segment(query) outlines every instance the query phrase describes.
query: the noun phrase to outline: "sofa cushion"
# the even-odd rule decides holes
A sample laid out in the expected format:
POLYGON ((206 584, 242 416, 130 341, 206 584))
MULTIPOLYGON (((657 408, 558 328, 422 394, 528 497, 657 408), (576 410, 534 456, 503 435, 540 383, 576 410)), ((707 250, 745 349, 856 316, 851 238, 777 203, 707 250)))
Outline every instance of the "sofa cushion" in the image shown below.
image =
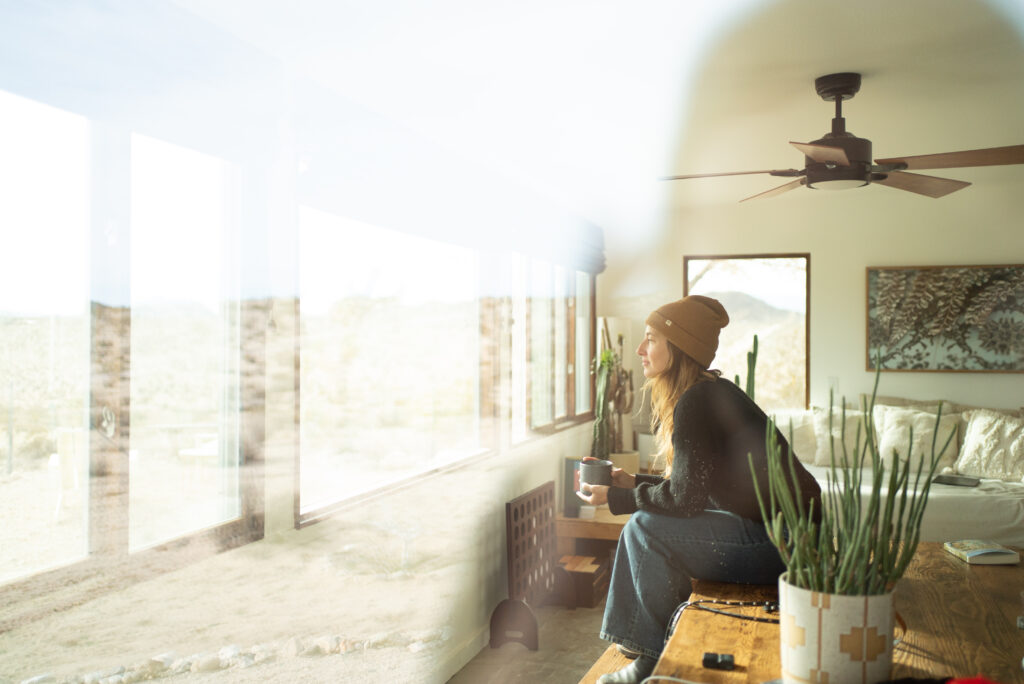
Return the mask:
MULTIPOLYGON (((874 412, 875 425, 878 432, 879 450, 887 470, 892 470, 894 451, 899 457, 902 464, 909 464, 911 472, 917 471, 923 454, 925 465, 930 461, 933 433, 936 422, 936 412, 931 411, 889 406, 876 406, 874 412), (911 429, 913 433, 913 445, 910 442, 911 429)), ((939 421, 939 433, 936 440, 936 451, 941 450, 952 432, 953 436, 939 460, 937 470, 941 471, 945 467, 953 466, 958 454, 958 443, 957 434, 961 415, 944 413, 939 421)))
POLYGON ((977 477, 993 478, 1011 482, 1024 482, 1024 420, 984 408, 969 412, 966 432, 963 439, 963 445, 954 466, 956 472, 977 477))
POLYGON ((771 416, 778 428, 789 442, 795 456, 805 465, 814 465, 816 452, 816 443, 814 419, 814 414, 811 410, 793 409, 776 411, 771 416))
MULTIPOLYGON (((940 400, 920 400, 882 395, 875 397, 874 405, 876 409, 881 406, 889 406, 909 408, 935 413, 940 400)), ((984 408, 979 406, 941 400, 943 410, 943 414, 961 414, 961 419, 959 427, 959 438, 962 443, 966 433, 968 412, 984 408)), ((1024 406, 1017 409, 999 409, 999 412, 1005 413, 1013 417, 1024 418, 1024 406)), ((866 406, 871 400, 871 394, 861 394, 860 399, 866 406)), ((876 430, 881 433, 881 429, 876 424, 876 430)))
POLYGON ((825 409, 814 409, 814 429, 816 436, 816 449, 814 461, 814 465, 827 466, 831 465, 832 444, 834 443, 835 455, 837 465, 842 463, 844 444, 846 451, 846 457, 851 461, 855 458, 859 434, 859 445, 863 445, 865 440, 864 427, 861 423, 865 415, 863 411, 847 409, 845 413, 845 432, 844 428, 844 414, 842 409, 834 409, 831 426, 831 440, 829 428, 829 411, 825 409))

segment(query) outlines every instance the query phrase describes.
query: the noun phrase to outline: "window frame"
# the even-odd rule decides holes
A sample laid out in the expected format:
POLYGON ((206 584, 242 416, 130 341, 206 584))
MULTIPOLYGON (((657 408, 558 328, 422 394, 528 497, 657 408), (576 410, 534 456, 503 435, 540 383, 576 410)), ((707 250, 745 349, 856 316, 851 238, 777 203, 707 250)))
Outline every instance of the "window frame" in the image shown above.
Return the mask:
POLYGON ((804 347, 805 351, 804 368, 804 410, 810 408, 811 356, 810 322, 811 310, 811 254, 807 252, 788 252, 784 253, 727 254, 705 255, 684 255, 682 276, 684 297, 689 294, 689 261, 764 259, 801 259, 805 260, 804 303, 805 310, 804 329, 804 347))
MULTIPOLYGON (((532 412, 527 408, 526 415, 527 442, 530 438, 548 436, 569 427, 593 420, 594 378, 591 367, 592 360, 583 360, 578 366, 576 356, 577 329, 575 312, 577 298, 576 277, 578 273, 587 274, 589 283, 589 328, 586 332, 590 341, 590 349, 594 351, 597 339, 596 292, 596 273, 563 266, 565 270, 565 303, 560 313, 552 296, 552 317, 559 315, 564 316, 566 329, 565 362, 566 373, 562 380, 565 384, 564 396, 565 404, 563 417, 557 417, 557 411, 552 410, 552 421, 534 426, 531 420, 532 412), (590 397, 589 408, 583 412, 576 412, 576 376, 577 372, 586 372, 590 379, 590 397)), ((526 361, 527 371, 527 402, 532 395, 531 386, 533 375, 530 369, 532 361, 528 344, 526 361)), ((527 336, 529 340, 531 324, 529 318, 533 311, 527 296, 527 336)), ((551 387, 559 380, 554 376, 557 365, 552 358, 551 387)), ((554 327, 553 324, 551 345, 553 358, 558 352, 554 345, 554 327)), ((556 270, 557 263, 551 267, 556 270)))

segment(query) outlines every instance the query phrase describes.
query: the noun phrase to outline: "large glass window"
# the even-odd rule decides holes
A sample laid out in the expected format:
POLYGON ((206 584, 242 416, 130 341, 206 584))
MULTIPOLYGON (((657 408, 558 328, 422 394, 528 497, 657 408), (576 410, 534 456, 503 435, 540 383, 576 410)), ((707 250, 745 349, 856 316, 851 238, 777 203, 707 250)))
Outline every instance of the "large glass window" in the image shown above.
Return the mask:
POLYGON ((89 257, 89 123, 85 118, 0 91, 0 189, 0 222, 4 236, 0 259, 0 453, 0 582, 78 560, 87 555, 88 499, 89 257))
POLYGON ((592 410, 591 379, 590 371, 591 361, 594 355, 592 333, 595 319, 592 304, 593 286, 593 276, 583 272, 575 272, 575 295, 573 301, 575 319, 574 338, 575 342, 574 355, 574 365, 575 414, 586 414, 592 410))
POLYGON ((536 259, 531 265, 530 315, 529 323, 530 333, 530 370, 531 428, 551 424, 555 418, 553 408, 555 377, 555 323, 554 273, 551 264, 536 259))
POLYGON ((303 206, 300 211, 300 513, 304 515, 338 501, 459 459, 480 451, 480 355, 479 256, 473 250, 365 224, 303 206))
POLYGON ((239 201, 237 172, 221 159, 137 134, 131 137, 131 364, 130 489, 130 548, 134 550, 238 517, 241 509, 239 482, 239 327, 240 298, 237 262, 239 201))
POLYGON ((740 384, 745 386, 747 375, 747 353, 751 350, 754 336, 758 336, 758 352, 755 376, 755 399, 767 411, 791 408, 806 408, 809 401, 809 286, 810 258, 808 254, 765 255, 684 256, 684 294, 700 294, 718 298, 730 314, 730 324, 721 331, 719 347, 713 366, 730 379, 740 378, 740 384))
POLYGON ((517 355, 513 348, 512 373, 514 378, 524 378, 528 381, 529 413, 529 429, 541 431, 588 414, 592 411, 590 366, 593 346, 594 313, 592 303, 594 276, 584 272, 575 272, 549 262, 523 257, 525 268, 529 276, 528 285, 513 291, 513 336, 522 331, 515 327, 523 316, 515 314, 516 306, 529 314, 529 335, 528 356, 517 355), (518 371, 524 364, 526 371, 518 371))

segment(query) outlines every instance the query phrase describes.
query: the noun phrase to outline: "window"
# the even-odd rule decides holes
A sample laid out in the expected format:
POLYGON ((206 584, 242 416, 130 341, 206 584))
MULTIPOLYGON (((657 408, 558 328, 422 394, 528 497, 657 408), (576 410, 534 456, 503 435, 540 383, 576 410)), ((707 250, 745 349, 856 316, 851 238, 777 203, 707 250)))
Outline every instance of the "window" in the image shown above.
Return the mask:
POLYGON ((335 503, 480 452, 480 348, 479 257, 474 250, 354 221, 308 207, 300 208, 300 483, 298 494, 300 517, 306 521, 335 503))
MULTIPOLYGON (((0 144, 7 152, 0 161, 0 180, 10 193, 0 207, 0 222, 12 228, 0 260, 0 361, 5 428, 0 446, 0 496, 17 511, 0 524, 0 578, 22 597, 42 596, 98 571, 109 572, 112 559, 156 553, 166 562, 132 566, 132 578, 256 539, 262 534, 262 472, 252 444, 242 444, 240 434, 262 443, 262 420, 252 422, 251 413, 262 412, 262 316, 258 314, 265 302, 240 297, 240 213, 242 190, 237 167, 228 161, 0 92, 0 144), (258 339, 246 356, 248 375, 242 373, 242 348, 258 339), (252 409, 242 410, 242 395, 252 409)), ((63 593, 54 602, 74 600, 63 593)))
POLYGON ((534 432, 592 416, 589 366, 593 340, 593 275, 513 252, 494 254, 371 225, 308 206, 301 208, 299 250, 300 334, 299 484, 296 506, 300 525, 312 522, 358 496, 491 449, 522 442, 534 432))
POLYGON ((592 275, 582 272, 575 272, 575 288, 574 295, 570 300, 574 313, 574 325, 572 331, 575 344, 573 348, 574 356, 570 367, 574 373, 575 414, 587 414, 593 411, 592 396, 592 384, 590 372, 591 361, 595 355, 594 346, 595 315, 592 300, 594 292, 594 279, 592 275))
POLYGON ((807 408, 809 401, 809 313, 810 254, 805 254, 764 255, 684 256, 684 295, 701 294, 719 299, 730 315, 730 323, 721 332, 719 347, 713 366, 723 371, 725 377, 732 379, 739 375, 741 386, 747 381, 747 353, 751 350, 754 334, 758 336, 759 347, 755 375, 755 399, 767 411, 791 408, 807 408))
POLYGON ((130 478, 130 549, 136 550, 235 518, 240 514, 239 466, 239 334, 240 296, 237 264, 239 195, 236 172, 226 161, 135 133, 131 138, 131 370, 130 478))
MULTIPOLYGON (((565 421, 582 419, 592 414, 590 370, 595 322, 592 301, 594 277, 589 273, 574 271, 539 260, 530 260, 531 287, 527 294, 518 295, 529 302, 529 326, 531 343, 527 362, 530 385, 530 430, 543 430, 565 421)), ((514 364, 522 357, 513 357, 514 364)))
POLYGON ((558 350, 556 346, 555 320, 558 316, 559 303, 554 296, 554 269, 550 263, 534 259, 530 262, 531 286, 529 293, 529 311, 530 349, 529 358, 530 398, 530 428, 547 425, 554 423, 555 403, 555 385, 561 385, 564 393, 564 357, 561 369, 563 376, 556 378, 558 350))
POLYGON ((0 253, 0 386, 3 431, 0 446, 0 498, 7 504, 0 529, 0 582, 83 559, 88 552, 86 532, 89 508, 88 453, 89 337, 89 122, 84 118, 0 91, 0 184, 4 189, 4 200, 0 204, 0 225, 4 225, 4 248, 0 253))

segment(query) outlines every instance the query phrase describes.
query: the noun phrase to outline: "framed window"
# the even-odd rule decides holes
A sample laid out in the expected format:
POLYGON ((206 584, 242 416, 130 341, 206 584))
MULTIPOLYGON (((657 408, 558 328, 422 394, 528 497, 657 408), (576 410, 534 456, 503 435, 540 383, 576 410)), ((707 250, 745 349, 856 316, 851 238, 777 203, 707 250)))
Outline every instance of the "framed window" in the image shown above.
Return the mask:
POLYGON ((595 279, 593 275, 585 272, 576 271, 573 275, 575 280, 575 288, 569 300, 574 324, 570 330, 571 340, 570 349, 572 356, 569 366, 574 377, 572 385, 574 394, 572 402, 575 415, 591 416, 593 412, 593 380, 590 372, 591 362, 595 355, 595 340, 596 320, 594 302, 595 289, 594 284, 595 279))
POLYGON ((265 301, 241 298, 241 208, 244 192, 238 167, 227 160, 0 92, 0 132, 1 143, 8 152, 0 161, 0 176, 11 194, 0 208, 0 222, 18 229, 6 240, 0 277, 0 328, 6 421, 0 452, 0 494, 22 511, 0 530, 0 599, 74 601, 71 593, 51 597, 53 585, 69 586, 100 571, 116 583, 118 568, 134 579, 262 537, 262 452, 265 301), (143 562, 158 553, 161 563, 143 562))
POLYGON ((766 411, 807 407, 809 403, 809 363, 810 254, 782 254, 687 256, 683 259, 684 295, 701 294, 719 299, 730 315, 730 323, 721 332, 719 348, 712 366, 721 370, 728 379, 739 377, 741 385, 745 384, 747 375, 747 354, 751 349, 754 335, 758 335, 758 352, 756 368, 755 399, 766 411))
POLYGON ((529 430, 544 432, 561 423, 585 420, 592 415, 592 380, 590 372, 596 326, 593 301, 594 293, 594 275, 585 272, 575 271, 539 260, 532 260, 531 265, 531 287, 528 298, 530 348, 527 362, 531 401, 529 430))

